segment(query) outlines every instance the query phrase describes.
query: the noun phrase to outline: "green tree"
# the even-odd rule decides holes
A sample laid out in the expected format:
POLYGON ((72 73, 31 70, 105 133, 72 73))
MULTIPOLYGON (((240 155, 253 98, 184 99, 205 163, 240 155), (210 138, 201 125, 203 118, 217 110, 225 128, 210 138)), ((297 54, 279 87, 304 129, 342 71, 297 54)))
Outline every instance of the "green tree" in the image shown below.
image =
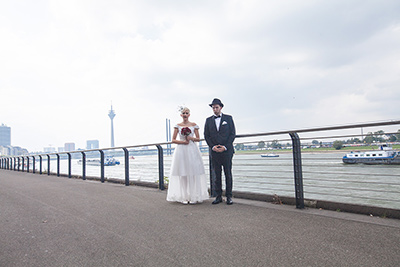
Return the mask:
POLYGON ((351 144, 356 144, 361 143, 361 140, 358 138, 352 138, 348 140, 347 139, 346 143, 351 144))
POLYGON ((380 130, 374 133, 374 140, 377 142, 383 142, 386 140, 383 138, 383 134, 384 136, 385 134, 383 130, 380 130))
POLYGON ((343 146, 343 142, 338 140, 337 140, 333 142, 333 146, 336 150, 340 150, 343 146))
POLYGON ((375 140, 373 135, 370 131, 364 139, 364 143, 370 144, 373 143, 374 139, 375 140))
POLYGON ((265 147, 265 142, 264 141, 260 141, 258 144, 258 148, 262 148, 261 149, 265 147))
POLYGON ((235 145, 235 149, 238 150, 244 150, 244 144, 240 143, 239 143, 235 145))
POLYGON ((313 140, 312 143, 314 145, 319 145, 319 141, 317 140, 313 140))
POLYGON ((277 141, 279 140, 273 140, 271 144, 271 147, 274 148, 280 148, 283 146, 277 141))

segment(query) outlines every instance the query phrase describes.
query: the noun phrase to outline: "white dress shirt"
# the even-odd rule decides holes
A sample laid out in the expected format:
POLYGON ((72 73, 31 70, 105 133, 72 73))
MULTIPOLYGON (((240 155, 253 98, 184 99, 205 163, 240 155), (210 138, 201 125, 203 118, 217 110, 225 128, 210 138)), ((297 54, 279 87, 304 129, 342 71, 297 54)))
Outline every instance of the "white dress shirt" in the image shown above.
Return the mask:
POLYGON ((220 117, 216 118, 215 117, 215 122, 217 130, 218 132, 219 130, 220 125, 222 114, 221 112, 220 117))

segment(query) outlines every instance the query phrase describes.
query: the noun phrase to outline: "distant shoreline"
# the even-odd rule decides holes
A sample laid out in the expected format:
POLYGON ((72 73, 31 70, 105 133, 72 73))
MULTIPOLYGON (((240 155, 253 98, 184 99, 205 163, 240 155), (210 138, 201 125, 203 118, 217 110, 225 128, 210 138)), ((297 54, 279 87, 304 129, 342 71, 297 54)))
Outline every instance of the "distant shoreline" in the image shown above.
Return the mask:
MULTIPOLYGON (((349 153, 352 151, 365 151, 376 150, 376 151, 380 150, 378 146, 368 146, 366 147, 342 147, 344 148, 338 150, 334 149, 320 148, 311 148, 303 149, 302 148, 301 153, 308 154, 312 154, 345 153, 349 153)), ((292 149, 281 149, 277 150, 236 150, 235 153, 238 154, 271 154, 287 154, 292 153, 292 149)), ((396 145, 392 148, 396 150, 400 149, 400 145, 396 145)))

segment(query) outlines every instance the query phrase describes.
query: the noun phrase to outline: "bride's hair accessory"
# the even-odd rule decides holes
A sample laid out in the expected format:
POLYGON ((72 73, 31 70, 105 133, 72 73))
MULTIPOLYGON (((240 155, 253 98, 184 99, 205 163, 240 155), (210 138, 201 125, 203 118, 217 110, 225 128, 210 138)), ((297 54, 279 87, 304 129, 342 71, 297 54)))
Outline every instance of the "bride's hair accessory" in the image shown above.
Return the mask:
POLYGON ((184 106, 180 106, 179 105, 178 110, 181 114, 186 111, 186 112, 190 113, 190 109, 184 106))

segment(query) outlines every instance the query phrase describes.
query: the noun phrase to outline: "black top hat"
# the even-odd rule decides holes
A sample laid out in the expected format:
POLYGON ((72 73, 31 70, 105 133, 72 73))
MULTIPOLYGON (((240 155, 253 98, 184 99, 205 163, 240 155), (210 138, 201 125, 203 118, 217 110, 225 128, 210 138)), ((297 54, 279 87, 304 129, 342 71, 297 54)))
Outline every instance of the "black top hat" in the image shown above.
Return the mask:
POLYGON ((220 105, 222 108, 224 106, 220 100, 221 99, 215 98, 214 98, 211 104, 208 105, 211 107, 214 105, 220 105))

